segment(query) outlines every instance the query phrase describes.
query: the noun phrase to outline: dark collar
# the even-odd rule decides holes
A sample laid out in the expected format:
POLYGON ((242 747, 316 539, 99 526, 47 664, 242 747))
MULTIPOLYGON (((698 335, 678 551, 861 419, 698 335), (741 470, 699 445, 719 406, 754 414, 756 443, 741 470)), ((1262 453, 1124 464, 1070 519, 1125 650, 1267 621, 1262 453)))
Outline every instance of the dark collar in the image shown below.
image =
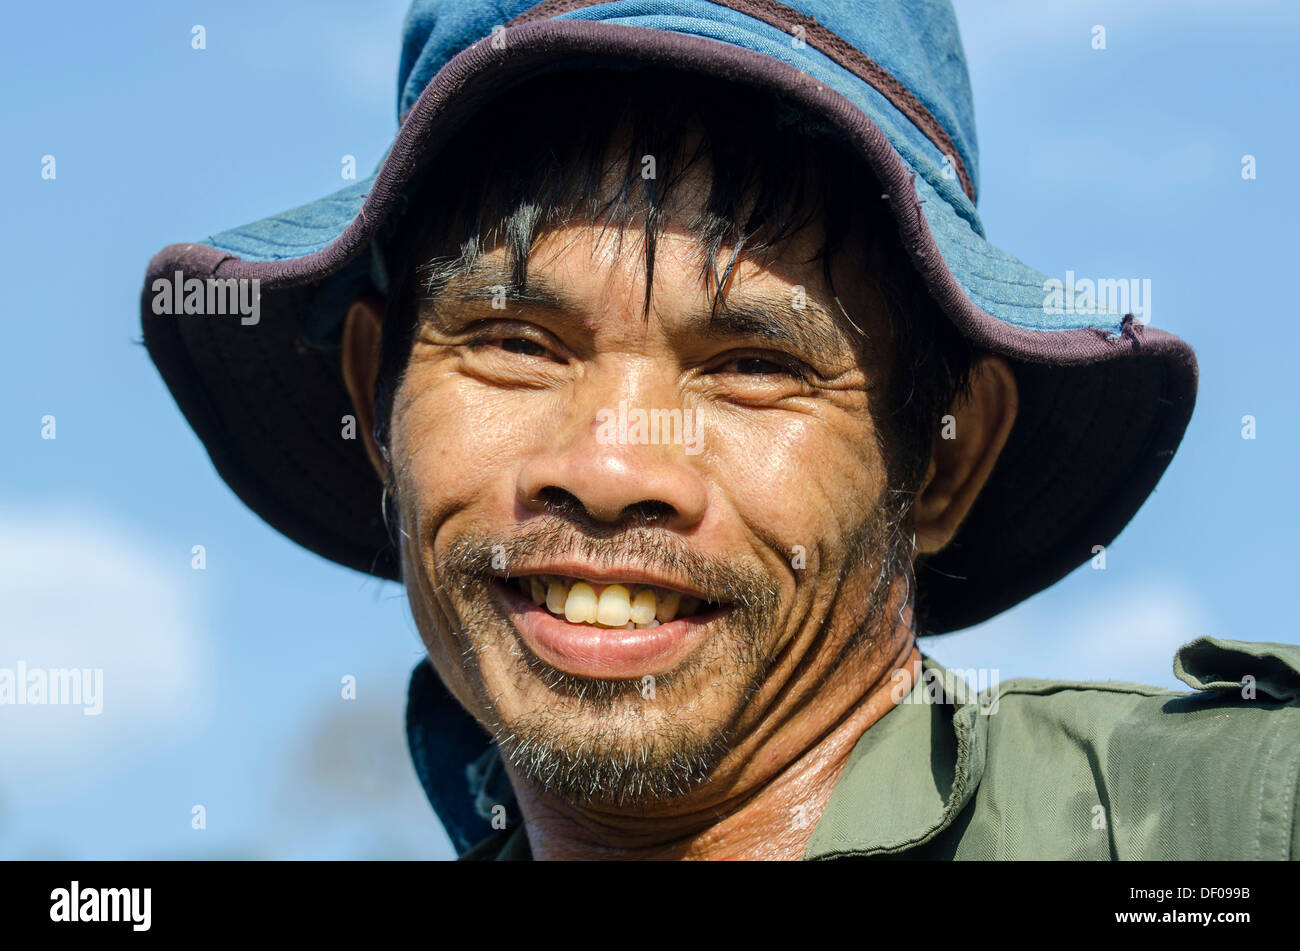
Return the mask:
POLYGON ((520 823, 514 796, 496 749, 487 733, 446 689, 427 658, 415 667, 409 684, 406 720, 408 745, 417 776, 430 803, 459 855, 493 834, 503 820, 512 829, 520 823))

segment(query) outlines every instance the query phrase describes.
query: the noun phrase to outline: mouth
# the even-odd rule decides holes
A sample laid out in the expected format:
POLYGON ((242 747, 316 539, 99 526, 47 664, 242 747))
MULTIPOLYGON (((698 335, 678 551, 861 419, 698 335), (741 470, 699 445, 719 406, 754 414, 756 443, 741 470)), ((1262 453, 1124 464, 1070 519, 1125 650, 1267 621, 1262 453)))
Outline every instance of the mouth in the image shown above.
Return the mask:
POLYGON ((539 573, 492 579, 491 585, 527 648, 547 665, 574 676, 607 679, 638 679, 663 673, 679 665, 700 642, 711 625, 731 611, 731 605, 711 601, 697 593, 666 586, 637 577, 593 579, 579 576, 539 573))

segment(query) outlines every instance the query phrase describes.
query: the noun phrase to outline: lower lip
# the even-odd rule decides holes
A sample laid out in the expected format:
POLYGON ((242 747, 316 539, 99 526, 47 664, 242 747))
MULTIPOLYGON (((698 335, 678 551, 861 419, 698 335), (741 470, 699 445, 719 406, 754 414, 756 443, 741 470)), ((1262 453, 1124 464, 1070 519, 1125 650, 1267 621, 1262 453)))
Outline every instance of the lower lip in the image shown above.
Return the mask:
POLYGON ((543 662, 570 675, 590 678, 630 680, 666 672, 679 665, 701 640, 710 621, 720 616, 726 608, 663 623, 653 628, 630 630, 571 623, 539 606, 499 579, 492 579, 491 585, 528 649, 543 662))

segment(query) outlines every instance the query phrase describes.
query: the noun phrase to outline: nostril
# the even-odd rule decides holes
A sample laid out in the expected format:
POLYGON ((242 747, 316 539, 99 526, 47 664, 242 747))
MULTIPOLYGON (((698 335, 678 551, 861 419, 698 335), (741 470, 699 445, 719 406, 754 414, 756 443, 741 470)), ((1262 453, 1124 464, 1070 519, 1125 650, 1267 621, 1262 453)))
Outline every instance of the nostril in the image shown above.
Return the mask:
POLYGON ((571 517, 587 515, 585 508, 577 497, 568 491, 556 486, 545 486, 538 492, 534 502, 541 505, 544 511, 550 514, 571 517))
POLYGON ((557 486, 543 486, 530 502, 546 513, 579 522, 601 521, 602 516, 632 525, 665 525, 676 513, 676 509, 669 503, 655 499, 642 500, 627 506, 617 513, 612 512, 606 513, 594 512, 575 494, 557 486))
POLYGON ((635 448, 616 447, 612 450, 580 440, 561 452, 539 452, 523 458, 515 477, 514 505, 522 512, 553 516, 603 533, 643 525, 682 528, 699 524, 707 508, 709 495, 703 476, 694 466, 657 449, 644 453, 635 448))
POLYGON ((624 510, 624 515, 630 520, 635 520, 647 524, 661 524, 668 521, 675 513, 674 508, 667 503, 659 500, 647 500, 633 504, 624 510))

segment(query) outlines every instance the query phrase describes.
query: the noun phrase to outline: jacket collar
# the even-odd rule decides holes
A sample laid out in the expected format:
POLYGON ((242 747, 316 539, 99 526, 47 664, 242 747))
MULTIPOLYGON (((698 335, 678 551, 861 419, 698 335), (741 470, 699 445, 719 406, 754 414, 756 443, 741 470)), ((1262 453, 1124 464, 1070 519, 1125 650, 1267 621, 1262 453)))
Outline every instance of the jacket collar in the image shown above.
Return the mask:
POLYGON ((927 843, 951 825, 971 799, 983 775, 987 742, 987 714, 996 711, 996 687, 992 698, 974 694, 961 676, 923 655, 910 692, 865 732, 856 744, 809 842, 804 858, 810 860, 897 854, 927 843))

